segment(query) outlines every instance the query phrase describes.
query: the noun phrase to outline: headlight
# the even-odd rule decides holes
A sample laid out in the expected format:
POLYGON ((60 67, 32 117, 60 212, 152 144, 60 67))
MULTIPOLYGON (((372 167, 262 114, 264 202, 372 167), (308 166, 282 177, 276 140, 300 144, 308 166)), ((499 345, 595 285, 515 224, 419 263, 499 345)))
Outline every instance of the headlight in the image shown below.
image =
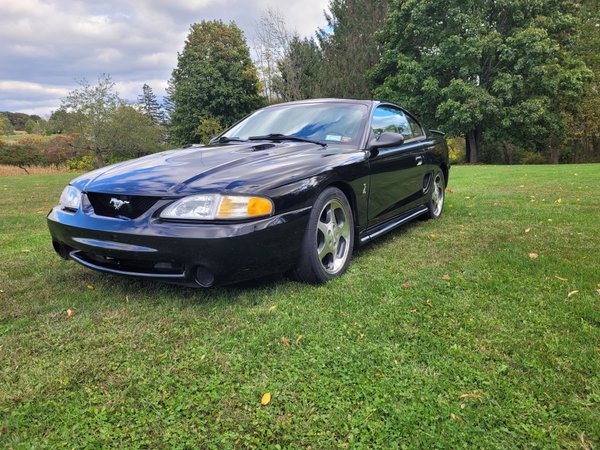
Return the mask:
POLYGON ((59 204, 62 208, 72 210, 76 210, 80 207, 81 203, 81 191, 73 186, 69 185, 63 191, 60 197, 59 204))
POLYGON ((175 202, 166 208, 160 215, 162 218, 173 219, 204 220, 235 220, 267 216, 273 214, 273 204, 271 200, 263 197, 210 194, 204 194, 185 197, 175 202))

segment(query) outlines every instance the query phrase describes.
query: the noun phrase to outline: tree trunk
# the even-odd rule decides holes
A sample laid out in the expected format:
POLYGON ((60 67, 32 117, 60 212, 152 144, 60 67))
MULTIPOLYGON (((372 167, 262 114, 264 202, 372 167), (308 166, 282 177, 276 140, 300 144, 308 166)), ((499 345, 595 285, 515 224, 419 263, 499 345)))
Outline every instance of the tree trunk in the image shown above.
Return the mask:
POLYGON ((511 148, 507 144, 503 144, 503 152, 504 160, 505 164, 510 165, 512 165, 513 161, 511 148))
POLYGON ((104 161, 103 159, 102 150, 97 146, 94 147, 97 158, 97 163, 99 168, 103 167, 104 165, 104 161))
POLYGON ((558 164, 559 162, 559 158, 558 147, 554 145, 551 144, 551 163, 554 164, 558 164))
POLYGON ((466 136, 466 163, 477 163, 480 145, 481 135, 481 129, 476 128, 468 132, 466 136))

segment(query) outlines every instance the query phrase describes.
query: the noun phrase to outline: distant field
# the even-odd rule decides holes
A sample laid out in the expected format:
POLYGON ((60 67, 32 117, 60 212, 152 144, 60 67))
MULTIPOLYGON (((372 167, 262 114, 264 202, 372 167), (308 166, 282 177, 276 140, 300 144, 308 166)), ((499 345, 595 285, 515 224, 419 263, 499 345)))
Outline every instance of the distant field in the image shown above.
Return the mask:
POLYGON ((44 219, 72 175, 60 174, 2 177, 0 185, 0 448, 138 448, 445 448, 598 448, 600 439, 600 164, 559 166, 473 166, 452 168, 446 207, 442 220, 411 223, 361 250, 346 275, 324 286, 307 286, 279 277, 227 288, 193 290, 96 274, 54 256, 44 219), (268 406, 259 403, 266 391, 273 396, 268 406))

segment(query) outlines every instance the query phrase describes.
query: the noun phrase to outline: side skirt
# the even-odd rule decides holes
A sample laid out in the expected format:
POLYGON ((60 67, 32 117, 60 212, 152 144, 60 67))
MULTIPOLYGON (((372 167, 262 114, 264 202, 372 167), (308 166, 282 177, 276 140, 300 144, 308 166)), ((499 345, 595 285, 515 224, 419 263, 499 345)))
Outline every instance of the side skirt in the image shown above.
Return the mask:
POLYGON ((360 243, 364 244, 404 224, 421 215, 426 213, 429 209, 424 205, 422 205, 405 213, 398 217, 384 223, 375 226, 364 231, 360 235, 360 243))

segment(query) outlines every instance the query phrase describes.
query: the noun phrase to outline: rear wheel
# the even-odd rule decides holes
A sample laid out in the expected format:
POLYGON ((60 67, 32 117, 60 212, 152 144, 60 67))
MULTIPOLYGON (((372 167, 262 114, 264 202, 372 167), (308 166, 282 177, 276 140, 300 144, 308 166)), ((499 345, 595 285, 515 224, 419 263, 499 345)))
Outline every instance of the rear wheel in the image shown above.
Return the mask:
POLYGON ((336 188, 327 188, 318 197, 313 207, 303 242, 301 257, 294 271, 294 277, 300 281, 312 283, 321 283, 329 281, 345 272, 351 260, 354 238, 354 228, 352 212, 348 201, 342 191, 336 188))
POLYGON ((437 219, 442 214, 445 196, 445 179, 444 175, 442 171, 435 171, 432 186, 431 200, 427 203, 428 211, 425 217, 432 219, 437 219))

